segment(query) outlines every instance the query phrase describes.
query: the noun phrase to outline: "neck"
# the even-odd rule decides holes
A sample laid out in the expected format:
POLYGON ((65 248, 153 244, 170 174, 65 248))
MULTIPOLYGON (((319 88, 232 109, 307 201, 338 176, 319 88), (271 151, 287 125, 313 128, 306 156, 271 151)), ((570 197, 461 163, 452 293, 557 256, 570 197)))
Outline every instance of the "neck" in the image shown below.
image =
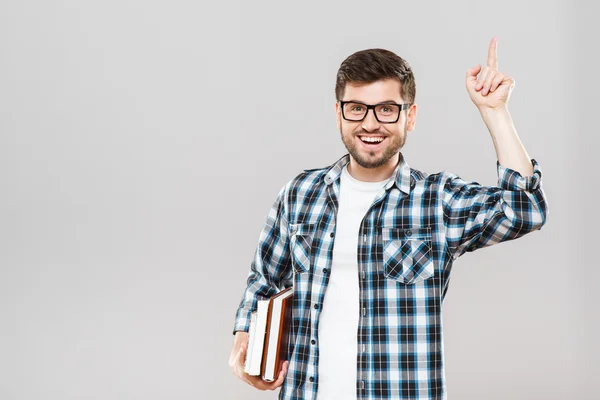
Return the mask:
POLYGON ((399 154, 391 158, 382 166, 375 168, 365 168, 359 165, 354 158, 350 154, 350 161, 348 165, 348 173, 354 178, 360 181, 367 182, 380 182, 389 179, 393 173, 402 158, 402 153, 399 154))

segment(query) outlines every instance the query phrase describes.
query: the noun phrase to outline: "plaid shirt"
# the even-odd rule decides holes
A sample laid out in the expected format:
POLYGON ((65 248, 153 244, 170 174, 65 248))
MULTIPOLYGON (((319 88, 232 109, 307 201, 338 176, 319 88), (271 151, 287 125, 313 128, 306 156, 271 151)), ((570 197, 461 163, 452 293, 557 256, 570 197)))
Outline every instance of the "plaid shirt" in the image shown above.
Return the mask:
MULTIPOLYGON (((445 171, 434 174, 427 174, 409 167, 400 152, 400 163, 365 215, 360 226, 358 243, 359 313, 356 392, 358 399, 446 399, 442 325, 442 303, 446 294, 453 262, 464 253, 517 238, 541 228, 548 216, 548 206, 541 183, 541 170, 533 158, 534 175, 526 177, 497 163, 498 186, 482 186, 445 171)), ((340 175, 349 158, 347 153, 330 167, 306 170, 287 183, 280 191, 268 215, 247 280, 247 286, 236 314, 234 331, 248 331, 250 314, 256 307, 257 300, 267 298, 290 285, 294 286, 293 321, 289 346, 289 368, 278 399, 315 399, 319 383, 318 369, 319 351, 318 324, 331 267, 336 228, 340 175)))

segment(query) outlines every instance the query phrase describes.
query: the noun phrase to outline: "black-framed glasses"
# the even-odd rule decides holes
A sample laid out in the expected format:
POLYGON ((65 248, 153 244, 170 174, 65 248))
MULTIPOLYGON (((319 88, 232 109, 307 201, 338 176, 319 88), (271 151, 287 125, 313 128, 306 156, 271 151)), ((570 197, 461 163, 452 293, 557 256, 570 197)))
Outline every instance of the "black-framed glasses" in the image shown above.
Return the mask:
POLYGON ((378 122, 383 123, 394 123, 398 121, 400 113, 403 110, 409 108, 410 104, 406 103, 405 104, 389 103, 381 103, 373 105, 368 105, 364 103, 353 101, 340 101, 340 104, 343 118, 348 121, 357 122, 364 120, 369 110, 372 109, 378 122))

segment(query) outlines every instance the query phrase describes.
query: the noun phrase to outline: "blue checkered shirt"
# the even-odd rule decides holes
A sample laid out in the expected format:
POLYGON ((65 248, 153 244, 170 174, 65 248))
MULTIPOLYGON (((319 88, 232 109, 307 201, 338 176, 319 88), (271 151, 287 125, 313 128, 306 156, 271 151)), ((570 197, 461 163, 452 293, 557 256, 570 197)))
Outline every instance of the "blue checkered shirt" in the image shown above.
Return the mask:
MULTIPOLYGON (((446 399, 442 322, 442 304, 447 290, 453 262, 464 253, 517 238, 541 228, 547 219, 548 205, 541 183, 541 171, 536 161, 531 159, 535 173, 527 178, 497 162, 498 186, 486 186, 464 180, 455 174, 444 171, 431 175, 410 168, 401 153, 398 166, 365 215, 360 226, 357 254, 359 281, 359 312, 356 395, 358 399, 446 399)), ((318 367, 319 357, 318 323, 329 278, 335 239, 340 175, 349 158, 348 154, 326 168, 306 170, 288 182, 280 191, 267 217, 248 276, 246 288, 236 314, 234 331, 248 331, 250 314, 256 307, 257 300, 268 298, 285 287, 294 286, 293 313, 288 351, 290 364, 285 380, 279 392, 279 399, 315 400, 319 385, 318 367)))

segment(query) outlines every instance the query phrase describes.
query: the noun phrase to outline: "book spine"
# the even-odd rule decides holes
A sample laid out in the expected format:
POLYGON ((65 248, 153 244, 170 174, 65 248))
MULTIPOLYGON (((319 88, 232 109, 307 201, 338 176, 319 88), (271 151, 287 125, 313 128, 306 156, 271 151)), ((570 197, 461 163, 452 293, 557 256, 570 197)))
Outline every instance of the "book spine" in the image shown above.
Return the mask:
POLYGON ((289 297, 283 300, 281 312, 281 320, 279 336, 278 348, 275 365, 276 366, 275 373, 275 377, 277 377, 282 368, 284 363, 288 357, 289 333, 290 329, 292 306, 292 301, 293 297, 289 297))

